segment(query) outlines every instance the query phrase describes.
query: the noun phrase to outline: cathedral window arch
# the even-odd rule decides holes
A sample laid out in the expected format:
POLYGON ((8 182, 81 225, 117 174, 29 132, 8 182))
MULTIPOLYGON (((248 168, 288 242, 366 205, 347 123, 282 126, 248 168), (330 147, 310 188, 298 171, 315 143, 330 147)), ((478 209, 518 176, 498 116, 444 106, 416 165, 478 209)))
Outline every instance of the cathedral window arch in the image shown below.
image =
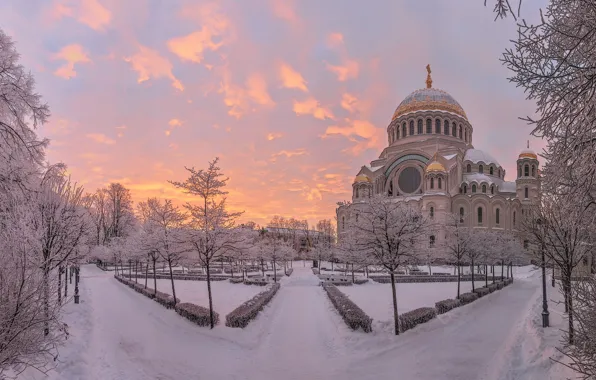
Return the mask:
POLYGON ((477 221, 478 225, 481 225, 483 222, 483 209, 482 207, 478 207, 477 210, 477 221))
POLYGON ((451 127, 452 131, 452 135, 453 137, 457 137, 457 127, 455 123, 456 122, 453 122, 451 127))
POLYGON ((495 195, 494 194, 494 185, 491 185, 491 194, 495 195))
POLYGON ((445 120, 444 123, 444 135, 449 135, 449 121, 445 120))
POLYGON ((532 177, 533 177, 537 176, 535 174, 535 165, 532 165, 531 169, 531 173, 532 177))
POLYGON ((527 199, 529 198, 529 190, 527 186, 524 189, 524 198, 527 199))
POLYGON ((355 221, 358 222, 359 216, 359 215, 357 212, 355 215, 355 221))
POLYGON ((472 184, 472 193, 476 193, 477 188, 476 185, 477 184, 472 184))
POLYGON ((479 165, 479 173, 484 173, 483 166, 484 165, 479 165))
POLYGON ((495 211, 495 221, 496 225, 499 225, 500 223, 500 210, 498 207, 495 211))
POLYGON ((432 234, 429 238, 429 244, 430 248, 433 248, 435 245, 435 236, 433 235, 432 234))
POLYGON ((418 121, 418 128, 417 132, 418 134, 422 134, 423 132, 423 122, 420 118, 418 121))
POLYGON ((459 139, 462 139, 462 127, 460 123, 459 128, 459 139))
POLYGON ((427 119, 426 122, 426 134, 431 134, 432 132, 432 121, 431 119, 427 119))
POLYGON ((440 134, 441 132, 441 121, 438 119, 436 119, 435 122, 435 132, 436 134, 440 134))
POLYGON ((466 194, 467 194, 467 186, 465 183, 463 186, 463 193, 466 194))
POLYGON ((434 218, 434 207, 431 206, 430 209, 430 213, 429 211, 430 217, 430 218, 434 218))
POLYGON ((486 193, 487 188, 485 184, 483 184, 482 187, 482 193, 486 193))
POLYGON ((525 165, 524 166, 524 176, 528 177, 529 175, 529 165, 527 164, 525 165))
POLYGON ((514 226, 516 226, 516 211, 513 211, 512 217, 513 225, 514 226))
POLYGON ((462 207, 460 207, 459 212, 460 219, 460 223, 463 223, 464 221, 464 208, 462 207))
POLYGON ((471 164, 468 164, 466 168, 466 171, 467 173, 471 173, 471 164))
POLYGON ((464 140, 467 144, 468 140, 468 132, 467 127, 464 131, 464 140))
POLYGON ((342 216, 342 229, 345 229, 345 216, 342 216))
POLYGON ((502 170, 498 169, 498 177, 501 178, 501 171, 502 170))
POLYGON ((404 138, 406 137, 406 131, 407 127, 406 126, 406 122, 403 122, 402 127, 401 135, 403 139, 404 138))
POLYGON ((442 179, 440 176, 438 179, 438 189, 442 189, 442 179))
POLYGON ((434 178, 430 178, 430 189, 434 189, 434 178))
POLYGON ((410 121, 409 130, 409 134, 410 136, 414 135, 414 121, 412 121, 414 120, 410 121))
POLYGON ((489 168, 489 173, 490 175, 494 175, 494 170, 492 166, 489 168))

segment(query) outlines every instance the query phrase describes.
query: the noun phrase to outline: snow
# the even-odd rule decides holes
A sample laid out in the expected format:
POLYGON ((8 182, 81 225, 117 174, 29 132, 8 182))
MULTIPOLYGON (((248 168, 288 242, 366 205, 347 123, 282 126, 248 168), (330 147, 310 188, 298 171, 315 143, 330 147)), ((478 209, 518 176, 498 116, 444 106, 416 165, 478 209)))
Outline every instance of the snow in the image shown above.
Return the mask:
POLYGON ((456 154, 448 154, 450 155, 446 155, 442 156, 447 160, 450 160, 456 156, 458 155, 456 154))
MULTIPOLYGON (((45 377, 28 370, 18 380, 56 380, 227 379, 328 379, 357 380, 395 378, 428 380, 435 379, 552 379, 570 376, 548 358, 553 353, 562 319, 551 302, 551 317, 555 326, 547 330, 536 327, 535 320, 539 318, 540 284, 539 272, 530 268, 518 268, 517 279, 513 284, 468 305, 451 311, 399 336, 393 336, 385 329, 376 329, 370 334, 348 329, 332 306, 310 269, 296 263, 292 277, 283 277, 281 289, 259 316, 244 329, 232 329, 221 325, 212 330, 193 324, 113 279, 113 273, 104 272, 93 266, 83 266, 80 305, 68 304, 65 309, 71 336, 61 350, 56 370, 45 377)), ((415 296, 402 294, 400 313, 406 309, 406 299, 415 296)), ((205 282, 187 281, 194 292, 205 282)), ((242 292, 242 285, 231 284, 228 290, 242 292)), ((359 286, 354 286, 341 291, 357 290, 359 286)), ((420 288, 413 288, 412 292, 420 293, 420 288)))
MULTIPOLYGON (((219 313, 221 321, 229 313, 237 307, 257 294, 265 290, 265 287, 240 284, 233 284, 226 280, 224 281, 212 281, 211 285, 213 297, 213 307, 215 311, 219 313)), ((207 286, 206 281, 175 280, 176 296, 183 302, 190 302, 205 307, 209 306, 207 286)), ((157 289, 168 294, 172 294, 171 281, 166 279, 157 280, 157 289)), ((153 288, 153 280, 149 277, 148 286, 153 288)))
POLYGON ((468 160, 474 163, 482 162, 486 164, 494 164, 500 166, 497 160, 487 153, 481 150, 475 149, 468 149, 465 154, 464 161, 468 160))

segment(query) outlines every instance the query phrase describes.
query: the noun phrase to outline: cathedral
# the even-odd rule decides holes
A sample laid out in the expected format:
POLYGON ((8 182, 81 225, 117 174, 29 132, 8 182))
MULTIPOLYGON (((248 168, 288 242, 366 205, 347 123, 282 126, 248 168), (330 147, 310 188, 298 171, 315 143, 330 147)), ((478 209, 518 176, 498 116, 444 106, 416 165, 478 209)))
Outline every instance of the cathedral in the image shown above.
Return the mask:
MULTIPOLYGON (((537 200, 540 192, 540 176, 538 156, 529 149, 522 150, 518 157, 515 181, 506 181, 504 169, 496 159, 487 153, 472 146, 474 129, 461 105, 449 93, 433 87, 430 66, 426 66, 428 73, 425 88, 414 91, 401 102, 395 111, 387 128, 388 145, 381 153, 379 158, 361 167, 352 185, 352 203, 339 203, 336 211, 339 235, 345 229, 349 219, 357 214, 358 208, 363 207, 368 197, 382 195, 398 202, 406 202, 415 206, 440 225, 445 223, 449 214, 459 215, 460 221, 470 227, 516 232, 521 226, 521 215, 525 207, 537 200)), ((432 246, 441 236, 431 236, 430 240, 432 246)))

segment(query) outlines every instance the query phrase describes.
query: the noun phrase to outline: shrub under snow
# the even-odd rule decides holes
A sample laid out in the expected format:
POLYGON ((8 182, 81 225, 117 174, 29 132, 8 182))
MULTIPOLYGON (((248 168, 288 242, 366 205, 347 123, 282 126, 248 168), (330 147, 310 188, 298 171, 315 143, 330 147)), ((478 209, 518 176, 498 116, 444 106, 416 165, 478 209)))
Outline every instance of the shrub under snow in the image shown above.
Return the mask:
MULTIPOLYGON (((210 312, 208 308, 207 308, 190 303, 180 303, 175 306, 175 311, 180 315, 186 318, 192 322, 200 326, 210 326, 210 312)), ((214 324, 217 324, 219 321, 219 314, 213 310, 214 324)))
POLYGON ((234 278, 230 278, 229 281, 231 283, 237 284, 245 282, 243 281, 245 280, 241 277, 236 277, 234 278))
POLYGON ((435 303, 435 306, 438 314, 443 314, 451 310, 460 306, 461 306, 461 303, 459 299, 447 299, 435 303))
POLYGON ((368 281, 368 279, 356 278, 355 278, 353 282, 353 283, 357 285, 361 285, 367 283, 368 281))
POLYGON ((490 292, 490 290, 489 289, 485 287, 480 287, 482 288, 477 288, 473 291, 479 296, 477 297, 482 297, 489 294, 490 292))
POLYGON ((490 284, 489 283, 488 288, 491 293, 497 290, 498 288, 496 283, 492 284, 490 284))
POLYGON ((469 292, 470 293, 464 293, 460 295, 460 298, 459 298, 462 305, 468 304, 478 299, 479 298, 478 294, 469 292))
POLYGON ((399 322, 400 332, 403 332, 413 328, 419 324, 427 322, 436 317, 437 313, 435 308, 431 307, 423 307, 405 313, 399 316, 399 322))
POLYGON ((364 332, 372 332, 372 319, 361 309, 344 294, 335 286, 327 283, 323 283, 323 287, 332 303, 347 325, 354 330, 362 328, 364 332))
POLYGON ((505 286, 504 285, 503 281, 500 281, 496 283, 497 287, 497 289, 501 289, 505 286))
POLYGON ((293 272, 293 268, 289 268, 286 272, 286 276, 291 276, 291 275, 293 272))
POLYGON ((276 283, 270 288, 258 294, 235 309, 226 316, 226 327, 243 328, 247 326, 250 321, 256 318, 258 314, 271 300, 280 288, 280 284, 276 283))
POLYGON ((180 302, 180 300, 178 297, 174 303, 174 298, 173 296, 163 292, 157 291, 155 295, 154 300, 163 306, 169 309, 174 308, 175 304, 180 302))

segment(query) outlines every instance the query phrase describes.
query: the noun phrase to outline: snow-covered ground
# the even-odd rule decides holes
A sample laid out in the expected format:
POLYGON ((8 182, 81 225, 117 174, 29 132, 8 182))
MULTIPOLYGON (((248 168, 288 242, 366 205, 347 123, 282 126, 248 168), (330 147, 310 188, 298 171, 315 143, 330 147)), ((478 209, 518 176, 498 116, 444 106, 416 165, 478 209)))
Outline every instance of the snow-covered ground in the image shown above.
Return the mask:
MULTIPOLYGON (((19 379, 79 380, 202 379, 329 379, 356 380, 397 378, 426 380, 435 379, 489 380, 498 379, 560 379, 570 375, 548 358, 560 333, 557 326, 544 331, 534 323, 539 316, 540 278, 535 272, 503 289, 466 306, 454 310, 397 337, 378 329, 369 334, 349 330, 335 311, 309 268, 294 264, 295 273, 282 279, 282 287, 271 302, 246 329, 234 329, 221 326, 213 330, 197 326, 114 280, 113 273, 104 272, 93 266, 85 266, 82 271, 81 304, 66 306, 66 320, 70 327, 71 337, 61 350, 56 370, 47 377, 37 376, 30 370, 19 379)), ((187 282, 194 286, 202 286, 203 282, 187 282)), ((551 307, 555 319, 555 308, 551 307)))

